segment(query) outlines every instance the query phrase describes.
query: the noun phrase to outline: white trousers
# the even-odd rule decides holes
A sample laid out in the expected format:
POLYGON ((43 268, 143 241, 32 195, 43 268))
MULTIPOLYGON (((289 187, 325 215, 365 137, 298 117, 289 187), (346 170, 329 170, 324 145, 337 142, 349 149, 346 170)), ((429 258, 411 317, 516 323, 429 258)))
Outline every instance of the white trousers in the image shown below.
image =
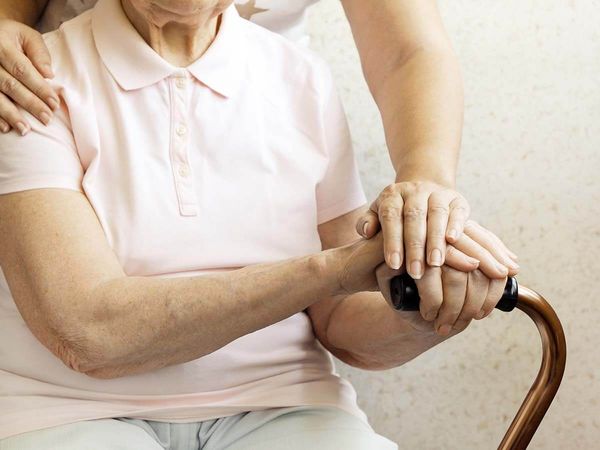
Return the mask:
POLYGON ((83 421, 25 433, 0 440, 0 450, 237 450, 398 450, 398 446, 388 439, 378 434, 368 425, 356 417, 338 408, 328 407, 299 406, 248 412, 222 418, 190 423, 174 423, 126 418, 103 419, 83 421))

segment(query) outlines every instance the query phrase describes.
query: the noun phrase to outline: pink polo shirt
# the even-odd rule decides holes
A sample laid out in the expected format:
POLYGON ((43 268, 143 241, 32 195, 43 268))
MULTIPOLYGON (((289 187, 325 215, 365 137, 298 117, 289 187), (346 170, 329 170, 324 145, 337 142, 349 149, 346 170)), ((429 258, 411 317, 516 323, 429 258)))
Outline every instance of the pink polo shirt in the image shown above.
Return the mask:
MULTIPOLYGON (((322 249, 316 226, 366 204, 342 108, 326 66, 311 53, 260 27, 239 18, 234 6, 225 11, 219 33, 206 53, 187 68, 176 68, 164 60, 144 42, 122 12, 119 0, 100 0, 96 7, 44 37, 52 55, 56 77, 53 82, 62 100, 62 109, 47 128, 30 117, 34 130, 23 138, 13 132, 0 137, 0 194, 40 188, 59 188, 83 191, 94 208, 108 241, 128 275, 154 277, 193 276, 314 253, 322 249)), ((367 420, 356 404, 356 394, 351 385, 336 374, 331 356, 315 339, 308 316, 304 312, 245 336, 200 359, 137 375, 102 381, 71 370, 38 341, 21 318, 2 275, 0 279, 0 438, 56 425, 90 419, 121 416, 172 422, 200 421, 258 409, 296 405, 335 405, 367 420)))

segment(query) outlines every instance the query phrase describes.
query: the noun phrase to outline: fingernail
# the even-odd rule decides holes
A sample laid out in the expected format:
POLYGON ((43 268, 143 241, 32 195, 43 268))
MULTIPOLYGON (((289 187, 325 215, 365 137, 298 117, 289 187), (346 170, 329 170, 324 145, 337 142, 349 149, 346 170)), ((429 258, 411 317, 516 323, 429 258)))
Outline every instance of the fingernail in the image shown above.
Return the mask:
POLYGON ((518 259, 518 256, 511 251, 509 250, 507 250, 509 254, 512 257, 510 258, 517 259, 518 259))
POLYGON ((362 232, 364 237, 368 236, 367 235, 367 231, 369 223, 366 220, 364 224, 363 223, 362 232))
POLYGON ((59 102, 53 97, 48 97, 47 102, 47 103, 54 112, 59 106, 59 102))
POLYGON ((430 255, 430 265, 437 266, 441 266, 442 259, 442 255, 440 250, 436 248, 434 249, 433 249, 430 255))
POLYGON ((511 268, 516 269, 520 268, 520 266, 514 262, 513 261, 509 261, 508 266, 511 268))
POLYGON ((411 266, 411 274, 410 274, 413 279, 420 279, 422 274, 421 273, 421 262, 417 260, 416 260, 411 263, 410 268, 411 266))
POLYGON ((46 125, 48 125, 50 121, 51 118, 49 113, 45 112, 42 112, 40 115, 41 121, 46 125))
POLYGON ((28 131, 28 128, 24 123, 20 122, 19 121, 16 125, 19 132, 23 137, 28 131))
POLYGON ((483 310, 482 310, 474 317, 478 320, 481 320, 485 315, 485 311, 483 310))
POLYGON ((449 237, 453 239, 456 239, 458 234, 456 230, 452 229, 448 234, 449 237))
POLYGON ((474 258, 470 257, 469 256, 468 260, 470 263, 476 266, 477 265, 481 262, 480 261, 474 258))
POLYGON ((450 325, 444 324, 446 325, 441 325, 438 329, 438 334, 443 335, 441 336, 446 336, 450 333, 451 327, 450 325))
POLYGON ((3 133, 8 133, 8 132, 10 129, 10 127, 5 123, 0 123, 0 129, 2 132, 3 133))
POLYGON ((393 252, 391 255, 390 259, 391 267, 396 270, 400 268, 400 256, 398 252, 393 252))

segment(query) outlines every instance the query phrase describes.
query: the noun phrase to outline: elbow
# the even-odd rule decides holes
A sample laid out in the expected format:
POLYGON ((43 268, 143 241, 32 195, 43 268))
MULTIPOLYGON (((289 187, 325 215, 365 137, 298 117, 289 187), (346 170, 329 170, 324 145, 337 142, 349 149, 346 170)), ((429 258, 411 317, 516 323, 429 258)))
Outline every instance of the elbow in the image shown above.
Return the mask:
POLYGON ((80 327, 86 330, 81 329, 77 331, 61 332, 58 336, 54 345, 53 352, 70 369, 93 377, 105 367, 108 359, 101 339, 96 338, 98 335, 92 331, 93 327, 80 327))

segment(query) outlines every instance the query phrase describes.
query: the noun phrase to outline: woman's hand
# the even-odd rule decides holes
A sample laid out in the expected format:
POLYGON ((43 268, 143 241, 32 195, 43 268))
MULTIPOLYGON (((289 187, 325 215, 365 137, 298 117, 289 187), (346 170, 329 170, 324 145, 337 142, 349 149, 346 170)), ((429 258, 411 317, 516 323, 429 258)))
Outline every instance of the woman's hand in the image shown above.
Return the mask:
MULTIPOLYGON (((493 310, 503 294, 507 279, 491 279, 487 277, 479 270, 464 272, 445 265, 441 267, 427 267, 421 279, 415 280, 420 298, 420 311, 397 311, 418 331, 434 331, 441 336, 447 336, 453 332, 457 333, 463 331, 470 323, 472 319, 479 320, 489 315, 493 310)), ((381 291, 387 302, 391 305, 390 288, 390 279, 405 272, 401 269, 397 270, 391 269, 385 264, 381 264, 376 271, 378 283, 381 291)))
POLYGON ((440 267, 444 264, 461 271, 470 271, 478 268, 487 276, 493 278, 504 277, 511 272, 516 272, 519 266, 514 261, 517 257, 493 234, 473 221, 468 219, 470 208, 464 197, 456 191, 431 182, 402 182, 387 186, 372 204, 368 212, 358 220, 356 225, 358 233, 367 239, 373 236, 381 227, 384 238, 384 250, 385 260, 390 268, 397 269, 404 265, 410 276, 416 280, 421 278, 427 266, 440 267), (446 241, 453 243, 452 247, 448 246, 446 241))
POLYGON ((52 117, 53 111, 59 107, 59 100, 57 95, 44 78, 53 78, 50 56, 42 37, 37 31, 25 25, 15 21, 4 19, 0 22, 0 131, 6 133, 12 128, 18 130, 20 134, 25 135, 30 129, 30 125, 17 108, 15 104, 19 105, 37 118, 41 122, 47 125, 52 117))
POLYGON ((375 291, 379 290, 375 269, 384 262, 383 251, 383 233, 379 233, 371 239, 360 239, 351 244, 327 250, 328 256, 333 263, 334 270, 337 275, 338 294, 346 295, 366 291, 375 291))

